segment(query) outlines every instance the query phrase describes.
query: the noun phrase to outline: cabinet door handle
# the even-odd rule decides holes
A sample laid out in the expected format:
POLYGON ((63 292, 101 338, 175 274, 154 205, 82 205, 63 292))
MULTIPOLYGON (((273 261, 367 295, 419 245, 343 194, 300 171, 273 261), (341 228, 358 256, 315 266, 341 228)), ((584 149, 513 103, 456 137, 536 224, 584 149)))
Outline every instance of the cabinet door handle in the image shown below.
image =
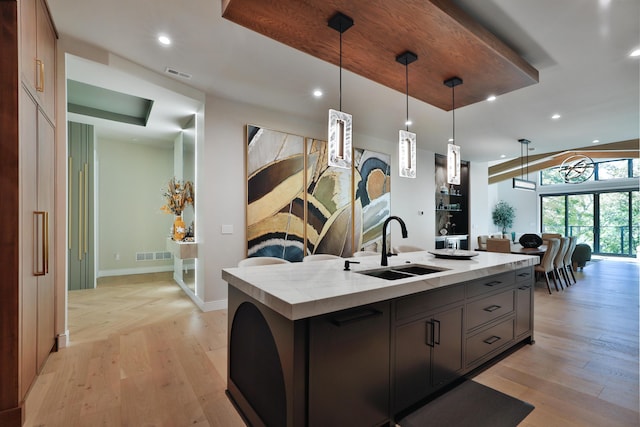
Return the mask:
POLYGON ((364 320, 382 315, 381 311, 373 309, 364 309, 353 312, 347 313, 341 316, 332 318, 330 322, 339 327, 364 320))
POLYGON ((82 262, 83 256, 83 233, 84 229, 83 222, 84 218, 83 211, 84 201, 83 203, 84 189, 84 175, 83 170, 79 170, 78 181, 78 239, 78 260, 82 262))
POLYGON ((36 276, 44 276, 48 270, 48 236, 47 228, 48 216, 46 211, 34 211, 34 227, 33 254, 34 258, 33 275, 36 276))
POLYGON ((435 345, 440 345, 441 325, 440 321, 433 319, 433 323, 434 325, 433 329, 434 333, 433 335, 434 337, 433 341, 435 345), (437 328, 436 330, 435 324, 437 324, 437 328), (436 334, 437 335, 437 339, 436 336, 436 334), (437 334, 436 333, 437 330, 437 334))
POLYGON ((494 305, 489 306, 483 309, 485 311, 489 312, 493 312, 501 308, 501 306, 497 305, 494 304, 494 305))
POLYGON ((43 61, 38 59, 36 59, 36 66, 37 64, 36 71, 37 74, 36 79, 36 90, 39 92, 44 92, 45 88, 45 84, 44 83, 45 79, 44 77, 45 69, 45 65, 43 61))
POLYGON ((502 338, 497 336, 494 335, 494 336, 488 338, 482 341, 485 343, 490 345, 496 342, 502 338))
POLYGON ((496 285, 498 285, 502 283, 501 281, 490 281, 492 282, 485 283, 484 286, 492 287, 496 285))
POLYGON ((88 163, 84 163, 84 212, 83 216, 84 230, 84 242, 83 240, 84 248, 84 253, 87 254, 88 252, 88 238, 89 232, 88 228, 89 222, 89 207, 88 203, 89 199, 88 194, 88 185, 89 187, 88 180, 89 176, 88 167, 88 163))
POLYGON ((434 320, 430 320, 425 322, 426 326, 426 345, 430 347, 434 347, 435 345, 434 337, 435 329, 434 320))

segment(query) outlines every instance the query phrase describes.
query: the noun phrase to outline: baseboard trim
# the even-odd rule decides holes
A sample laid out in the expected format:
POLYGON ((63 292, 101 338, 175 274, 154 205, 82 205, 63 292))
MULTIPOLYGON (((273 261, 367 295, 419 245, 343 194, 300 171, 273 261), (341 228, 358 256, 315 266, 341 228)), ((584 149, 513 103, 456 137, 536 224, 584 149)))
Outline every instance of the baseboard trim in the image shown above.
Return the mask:
POLYGON ((142 274, 164 272, 171 272, 175 270, 172 264, 167 266, 145 267, 125 269, 111 270, 99 270, 97 276, 98 278, 103 277, 118 276, 127 275, 142 274))

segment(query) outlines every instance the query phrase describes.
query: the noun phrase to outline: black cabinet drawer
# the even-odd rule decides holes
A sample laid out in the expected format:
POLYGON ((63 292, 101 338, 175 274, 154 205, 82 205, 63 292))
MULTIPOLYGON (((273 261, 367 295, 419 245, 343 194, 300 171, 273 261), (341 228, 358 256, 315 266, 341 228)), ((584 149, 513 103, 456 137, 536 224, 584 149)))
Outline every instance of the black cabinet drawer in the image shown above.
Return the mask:
POLYGON ((514 332, 514 319, 510 318, 466 339, 466 365, 469 366, 485 356, 509 343, 513 340, 514 332))
POLYGON ((533 267, 528 267, 517 270, 515 273, 515 278, 517 283, 526 282, 531 281, 529 280, 533 279, 534 275, 533 267))
POLYGON ((513 285, 515 281, 515 274, 513 271, 476 280, 466 284, 466 292, 467 298, 471 298, 513 285))
POLYGON ((396 306, 396 314, 395 318, 397 322, 409 319, 417 315, 423 315, 428 312, 441 307, 464 300, 464 285, 455 285, 446 288, 423 292, 419 294, 404 297, 397 301, 396 306))
POLYGON ((483 298, 467 305, 467 315, 466 330, 473 329, 483 324, 487 323, 504 315, 513 312, 514 308, 514 296, 515 292, 513 289, 501 293, 483 298))

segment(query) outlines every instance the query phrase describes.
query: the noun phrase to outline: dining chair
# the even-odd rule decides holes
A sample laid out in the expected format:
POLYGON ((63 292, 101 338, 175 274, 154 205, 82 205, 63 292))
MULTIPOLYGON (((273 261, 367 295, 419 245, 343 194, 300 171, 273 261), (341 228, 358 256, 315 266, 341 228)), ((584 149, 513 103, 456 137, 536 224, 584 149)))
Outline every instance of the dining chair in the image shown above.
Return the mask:
POLYGON ((545 278, 547 287, 550 294, 552 293, 551 290, 549 278, 549 274, 550 272, 557 292, 559 290, 554 273, 554 264, 553 262, 557 253, 560 243, 560 239, 550 238, 547 242, 547 248, 539 264, 533 267, 536 273, 543 274, 545 278))
POLYGON ((504 236, 506 236, 506 234, 498 233, 497 234, 493 234, 489 235, 489 238, 500 239, 508 238, 504 236))
POLYGON ((304 257, 302 261, 305 262, 321 261, 326 260, 338 259, 343 258, 337 255, 329 254, 312 254, 304 257))
POLYGON ((559 239, 563 236, 561 234, 557 233, 543 233, 542 232, 541 237, 543 241, 543 244, 546 244, 545 241, 551 238, 555 238, 559 239))
POLYGON ((486 246, 487 240, 489 237, 488 235, 480 235, 478 236, 477 237, 478 249, 481 250, 486 250, 486 246))
POLYGON ((353 257, 357 257, 374 256, 380 256, 380 252, 370 251, 362 250, 364 251, 358 251, 353 253, 353 257))
POLYGON ((290 263, 288 260, 280 258, 274 257, 251 257, 240 260, 237 265, 239 267, 245 267, 262 265, 279 264, 283 264, 290 263))
POLYGON ((577 282, 573 270, 572 259, 577 243, 577 236, 570 236, 569 238, 570 240, 568 249, 566 253, 563 261, 564 267, 564 271, 566 272, 567 276, 571 276, 575 285, 577 282))
POLYGON ((554 273, 558 279, 562 288, 564 289, 563 280, 566 285, 566 287, 570 286, 564 267, 564 260, 566 253, 569 248, 570 241, 569 237, 560 237, 560 243, 557 254, 554 258, 554 273))
POLYGON ((488 238, 487 241, 486 248, 487 252, 491 252, 510 253, 511 251, 511 242, 509 239, 499 238, 488 238))
POLYGON ((409 252, 424 251, 425 249, 416 246, 408 245, 399 245, 393 247, 393 253, 397 253, 396 254, 409 252))

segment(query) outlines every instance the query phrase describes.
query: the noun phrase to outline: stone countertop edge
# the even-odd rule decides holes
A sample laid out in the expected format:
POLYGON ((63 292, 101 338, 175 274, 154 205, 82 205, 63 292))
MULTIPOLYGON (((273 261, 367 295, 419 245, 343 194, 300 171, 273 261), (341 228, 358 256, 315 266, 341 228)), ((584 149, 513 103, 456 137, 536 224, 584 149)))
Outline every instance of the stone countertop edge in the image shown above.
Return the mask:
POLYGON ((436 258, 427 251, 401 254, 389 259, 389 267, 399 267, 409 263, 430 266, 447 270, 423 276, 419 276, 396 280, 388 280, 357 273, 381 268, 379 256, 351 258, 303 263, 280 264, 238 268, 238 267, 222 269, 222 278, 229 284, 290 320, 297 320, 422 292, 539 264, 539 256, 482 252, 469 260, 451 260, 436 258), (344 263, 346 259, 361 262, 351 265, 351 271, 343 271, 344 263))

